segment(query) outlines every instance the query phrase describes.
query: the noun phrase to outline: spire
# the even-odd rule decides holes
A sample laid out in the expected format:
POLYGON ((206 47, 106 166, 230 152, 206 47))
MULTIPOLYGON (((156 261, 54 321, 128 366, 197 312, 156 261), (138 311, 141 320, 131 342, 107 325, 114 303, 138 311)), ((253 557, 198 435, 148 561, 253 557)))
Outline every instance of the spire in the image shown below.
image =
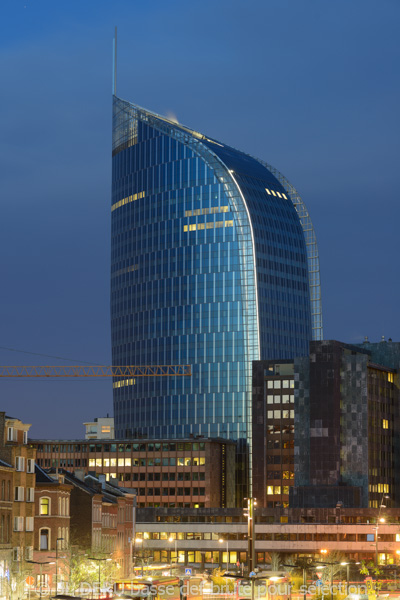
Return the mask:
POLYGON ((115 31, 113 43, 113 85, 112 92, 113 90, 113 95, 116 95, 117 91, 117 26, 115 26, 115 31))

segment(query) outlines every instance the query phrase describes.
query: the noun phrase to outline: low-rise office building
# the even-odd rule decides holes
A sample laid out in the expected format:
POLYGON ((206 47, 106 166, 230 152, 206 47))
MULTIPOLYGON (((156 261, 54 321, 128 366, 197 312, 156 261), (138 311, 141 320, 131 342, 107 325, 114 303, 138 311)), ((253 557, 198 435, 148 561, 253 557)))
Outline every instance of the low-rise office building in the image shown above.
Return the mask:
MULTIPOLYGON (((302 556, 321 557, 321 550, 343 553, 348 561, 374 560, 376 553, 380 564, 394 564, 398 559, 400 515, 400 509, 386 509, 381 513, 387 522, 378 524, 378 544, 377 531, 378 510, 374 509, 346 509, 338 507, 330 509, 255 509, 254 538, 255 564, 262 567, 271 563, 271 553, 281 553, 283 563, 288 559, 302 556)), ((189 509, 143 508, 137 510, 137 535, 145 540, 140 544, 139 558, 142 552, 156 563, 163 562, 210 569, 219 564, 223 567, 228 563, 232 569, 239 564, 248 564, 248 522, 241 509, 189 509)))
POLYGON ((235 503, 235 443, 220 439, 190 438, 177 441, 163 440, 30 440, 30 444, 37 450, 37 462, 42 469, 61 468, 74 472, 81 470, 96 476, 104 475, 107 480, 116 479, 126 488, 136 489, 139 506, 194 507, 233 507, 235 503))

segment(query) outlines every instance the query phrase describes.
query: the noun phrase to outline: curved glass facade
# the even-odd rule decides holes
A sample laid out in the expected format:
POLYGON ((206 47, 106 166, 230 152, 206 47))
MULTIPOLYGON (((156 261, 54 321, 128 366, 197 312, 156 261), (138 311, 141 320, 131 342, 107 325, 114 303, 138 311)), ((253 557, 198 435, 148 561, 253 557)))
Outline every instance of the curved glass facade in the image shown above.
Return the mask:
POLYGON ((129 103, 114 97, 113 124, 111 313, 113 365, 191 364, 192 378, 146 378, 114 381, 114 412, 117 437, 178 438, 199 435, 239 439, 251 451, 250 427, 251 405, 251 360, 285 358, 308 354, 308 344, 313 335, 308 254, 304 229, 289 190, 264 164, 249 156, 129 103))

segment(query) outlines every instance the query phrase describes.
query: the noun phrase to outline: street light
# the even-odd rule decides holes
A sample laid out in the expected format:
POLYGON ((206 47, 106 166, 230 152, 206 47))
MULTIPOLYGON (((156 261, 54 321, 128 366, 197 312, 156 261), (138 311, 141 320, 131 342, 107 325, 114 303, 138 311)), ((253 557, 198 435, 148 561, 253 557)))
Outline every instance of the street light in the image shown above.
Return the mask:
POLYGON ((350 567, 355 565, 359 565, 361 563, 352 561, 350 562, 341 562, 340 565, 342 566, 346 566, 346 584, 347 582, 346 589, 346 593, 348 594, 349 579, 349 575, 350 567))
POLYGON ((57 595, 58 591, 58 543, 59 541, 63 541, 65 539, 62 537, 60 537, 56 539, 56 560, 55 564, 56 564, 55 583, 55 595, 57 595))
POLYGON ((226 542, 226 555, 227 553, 226 562, 226 571, 229 571, 229 554, 228 543, 229 545, 228 539, 224 540, 223 538, 218 539, 219 543, 224 543, 225 540, 226 542))
POLYGON ((306 573, 308 569, 314 566, 311 558, 304 557, 299 559, 293 564, 282 564, 281 566, 293 568, 301 569, 303 573, 303 600, 306 600, 307 594, 307 575, 306 573))
POLYGON ((103 561, 109 562, 113 560, 110 558, 102 558, 88 557, 89 560, 97 561, 99 564, 98 582, 99 586, 99 596, 100 598, 101 580, 101 562, 105 562, 103 561))
POLYGON ((385 522, 385 519, 380 517, 382 508, 386 508, 386 504, 385 506, 384 502, 385 499, 389 499, 389 495, 386 495, 384 492, 382 495, 380 504, 379 509, 378 516, 375 529, 376 533, 375 544, 375 567, 379 566, 378 565, 378 542, 379 524, 385 522))
POLYGON ((55 564, 54 561, 48 562, 50 561, 45 561, 41 562, 37 561, 27 560, 26 562, 31 564, 35 564, 40 565, 40 579, 39 596, 40 600, 41 600, 42 596, 42 571, 43 565, 50 565, 55 564))
POLYGON ((170 543, 174 542, 175 559, 176 565, 178 562, 177 545, 177 540, 176 535, 175 533, 175 538, 171 536, 168 539, 168 540, 170 543))

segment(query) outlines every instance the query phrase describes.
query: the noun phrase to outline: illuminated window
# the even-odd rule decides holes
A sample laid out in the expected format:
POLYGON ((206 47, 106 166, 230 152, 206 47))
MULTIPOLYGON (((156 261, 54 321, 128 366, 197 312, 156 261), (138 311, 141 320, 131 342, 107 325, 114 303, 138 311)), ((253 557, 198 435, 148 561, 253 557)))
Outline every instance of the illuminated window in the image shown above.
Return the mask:
POLYGON ((111 427, 109 426, 102 426, 101 428, 101 432, 104 433, 111 433, 111 427))
POLYGON ((274 494, 273 490, 273 486, 267 486, 267 495, 272 495, 274 494))
POLYGON ((118 466, 119 466, 123 467, 124 465, 124 458, 118 458, 118 466))
POLYGON ((387 374, 388 378, 388 382, 393 383, 394 383, 394 375, 393 373, 389 373, 387 374))
POLYGON ((229 212, 229 207, 227 206, 222 206, 220 207, 212 207, 208 208, 208 207, 201 209, 189 210, 185 211, 185 217, 187 217, 203 215, 229 212))
POLYGON ((282 195, 284 199, 285 197, 286 201, 288 198, 287 197, 283 192, 282 195))
POLYGON ((145 192, 144 191, 136 194, 131 195, 125 198, 124 198, 112 205, 111 210, 112 211, 113 211, 118 208, 136 200, 144 197, 145 196, 145 192))
POLYGON ((130 468, 131 464, 131 458, 125 458, 125 466, 129 466, 130 468))
POLYGON ((194 224, 184 225, 183 230, 184 232, 216 228, 229 227, 233 227, 233 220, 225 221, 219 220, 215 222, 210 222, 194 224))
POLYGON ((274 486, 274 494, 276 494, 280 495, 281 493, 281 486, 274 486))
POLYGON ((95 467, 95 459, 91 458, 89 458, 89 467, 95 467))
POLYGON ((276 192, 275 194, 274 190, 271 190, 272 195, 276 196, 276 192))
POLYGON ((281 194, 278 192, 276 192, 278 196, 278 197, 282 198, 281 194))
POLYGON ((39 514, 42 515, 49 515, 50 513, 50 499, 46 497, 41 497, 39 503, 39 514))
POLYGON ((265 188, 265 189, 269 196, 270 194, 271 196, 271 191, 270 193, 269 189, 265 188))
POLYGON ((113 387, 114 389, 127 386, 134 385, 135 385, 135 379, 125 379, 127 380, 118 381, 113 383, 113 387))
POLYGON ((382 422, 382 428, 384 429, 388 429, 389 427, 389 423, 387 419, 383 419, 382 422))
POLYGON ((96 461, 96 467, 102 467, 102 460, 101 458, 97 458, 96 461))

